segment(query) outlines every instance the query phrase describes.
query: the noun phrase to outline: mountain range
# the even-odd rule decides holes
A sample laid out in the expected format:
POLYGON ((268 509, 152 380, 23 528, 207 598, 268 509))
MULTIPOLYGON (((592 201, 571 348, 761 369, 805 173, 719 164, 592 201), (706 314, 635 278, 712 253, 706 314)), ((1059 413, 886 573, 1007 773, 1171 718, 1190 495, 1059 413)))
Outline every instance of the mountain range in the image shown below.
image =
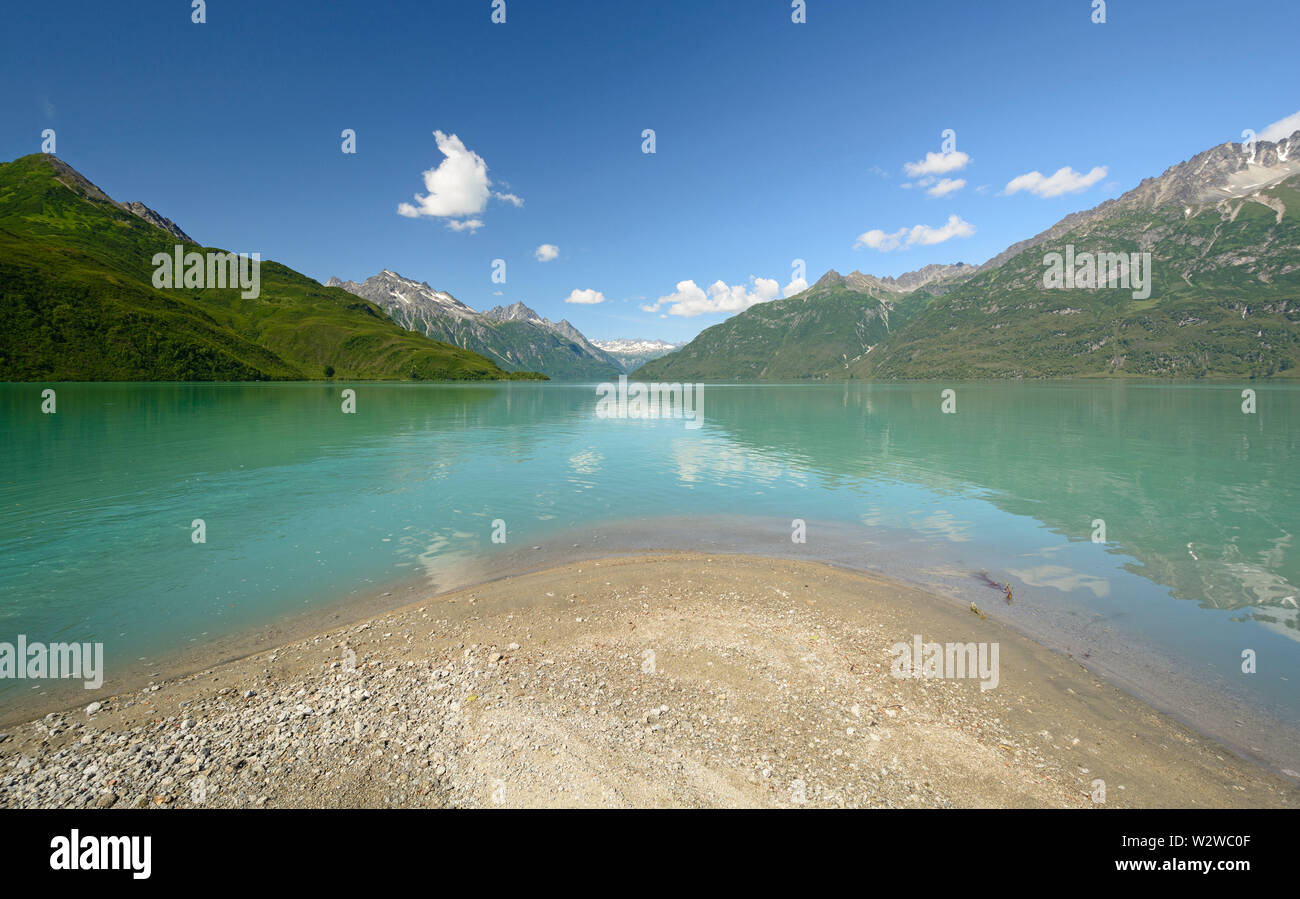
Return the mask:
POLYGON ((238 287, 159 287, 152 260, 180 245, 188 252, 209 252, 174 222, 139 202, 118 203, 58 157, 38 153, 0 165, 0 380, 234 380, 346 378, 603 380, 632 369, 638 378, 672 381, 725 380, 936 379, 1088 377, 1296 377, 1300 369, 1300 140, 1300 130, 1281 141, 1213 146, 1112 200, 1070 215, 979 265, 935 264, 895 277, 830 271, 800 294, 750 307, 681 346, 649 340, 590 341, 568 321, 552 322, 521 302, 478 312, 449 294, 386 269, 360 283, 332 278, 324 285, 273 261, 261 262, 260 294, 246 298, 238 287), (1103 267, 1094 280, 1051 280, 1052 264, 1122 258, 1124 267, 1103 267))
POLYGON ((1218 145, 1089 210, 1071 214, 1047 230, 1018 243, 979 266, 932 266, 891 279, 831 271, 800 295, 757 305, 703 332, 685 346, 636 370, 639 378, 664 380, 943 379, 1077 377, 1295 377, 1300 367, 1300 131, 1277 142, 1259 141, 1251 151, 1239 144, 1218 145), (1147 297, 1111 278, 1096 287, 1050 288, 1044 274, 1052 253, 1071 259, 1076 254, 1150 254, 1150 291, 1147 297))
POLYGON ((344 281, 332 276, 325 285, 339 287, 376 304, 403 327, 480 354, 507 371, 540 371, 555 380, 599 380, 625 372, 623 364, 587 339, 566 320, 551 322, 521 302, 479 313, 446 292, 386 269, 362 282, 344 281))
POLYGON ((201 247, 174 223, 138 203, 119 204, 65 162, 51 155, 35 154, 0 165, 0 381, 71 380, 240 380, 349 378, 354 379, 542 379, 541 374, 508 372, 476 353, 415 334, 389 319, 378 306, 268 260, 260 261, 260 290, 246 293, 237 286, 173 288, 155 286, 157 254, 171 255, 178 244, 188 253, 224 252, 201 247))

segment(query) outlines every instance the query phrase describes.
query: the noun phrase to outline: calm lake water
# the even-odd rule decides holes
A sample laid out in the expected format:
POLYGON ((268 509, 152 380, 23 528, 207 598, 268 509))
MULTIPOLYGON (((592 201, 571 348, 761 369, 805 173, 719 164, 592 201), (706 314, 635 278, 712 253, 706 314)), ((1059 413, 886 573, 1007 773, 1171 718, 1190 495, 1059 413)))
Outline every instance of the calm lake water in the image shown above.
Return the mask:
MULTIPOLYGON (((819 559, 899 577, 982 607, 1249 754, 1297 771, 1300 557, 1291 543, 1300 526, 1300 385, 1075 383, 956 384, 957 414, 941 413, 940 384, 707 385, 702 427, 690 430, 681 419, 613 420, 597 416, 594 384, 66 384, 57 386, 57 413, 41 414, 41 385, 0 385, 0 640, 101 641, 112 672, 355 596, 444 589, 561 560, 656 548, 753 552, 819 559), (1015 589, 1011 606, 981 578, 982 573, 1015 589), (355 415, 341 412, 342 388, 357 390, 355 415), (1257 413, 1242 413, 1244 387, 1257 391, 1257 413), (793 519, 806 521, 807 543, 791 542, 793 519), (192 520, 206 522, 206 544, 191 542, 192 520), (1256 653, 1258 674, 1241 672, 1246 649, 1256 653), (492 542, 496 519, 504 522, 506 543, 492 542), (1097 519, 1104 521, 1105 542, 1093 542, 1097 519)), ((0 681, 0 706, 34 690, 31 681, 0 681)))

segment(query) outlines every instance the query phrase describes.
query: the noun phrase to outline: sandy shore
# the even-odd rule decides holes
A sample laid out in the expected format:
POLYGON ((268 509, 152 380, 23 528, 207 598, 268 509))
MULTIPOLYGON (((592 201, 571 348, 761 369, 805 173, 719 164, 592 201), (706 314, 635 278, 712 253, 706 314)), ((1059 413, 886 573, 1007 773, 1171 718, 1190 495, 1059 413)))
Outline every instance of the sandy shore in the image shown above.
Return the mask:
POLYGON ((1005 625, 905 585, 820 564, 751 557, 668 554, 570 564, 451 593, 184 677, 9 729, 0 744, 0 807, 486 806, 1267 807, 1300 805, 1295 784, 1240 759, 1005 625), (920 635, 927 642, 998 643, 998 685, 982 691, 978 679, 894 677, 892 647, 920 635))

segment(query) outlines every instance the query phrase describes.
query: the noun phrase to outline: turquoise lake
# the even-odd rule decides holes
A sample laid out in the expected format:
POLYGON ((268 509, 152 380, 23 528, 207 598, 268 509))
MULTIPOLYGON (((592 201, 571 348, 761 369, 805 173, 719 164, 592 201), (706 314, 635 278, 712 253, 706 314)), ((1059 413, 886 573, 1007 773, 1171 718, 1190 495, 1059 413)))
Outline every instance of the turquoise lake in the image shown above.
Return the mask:
MULTIPOLYGON (((1238 749, 1282 769, 1298 770, 1300 557, 1292 541, 1300 526, 1300 385, 1107 382, 706 385, 698 430, 679 419, 637 420, 597 417, 595 384, 0 384, 0 640, 104 642, 110 690, 116 672, 328 605, 388 593, 394 603, 558 561, 657 549, 739 551, 823 560, 897 577, 979 606, 1238 749), (42 414, 41 390, 57 390, 57 412, 42 414), (941 389, 956 390, 956 414, 941 412, 941 389), (356 413, 341 411, 343 388, 356 390, 356 413), (983 574, 1014 587, 1010 606, 983 574), (1243 413, 1242 390, 1255 390, 1256 413, 1243 413), (806 544, 791 541, 795 518, 806 523, 806 544), (192 542, 193 520, 205 522, 206 543, 192 542), (1242 673, 1245 651, 1255 654, 1257 673, 1242 673)), ((31 681, 0 681, 0 707, 32 693, 31 681)))

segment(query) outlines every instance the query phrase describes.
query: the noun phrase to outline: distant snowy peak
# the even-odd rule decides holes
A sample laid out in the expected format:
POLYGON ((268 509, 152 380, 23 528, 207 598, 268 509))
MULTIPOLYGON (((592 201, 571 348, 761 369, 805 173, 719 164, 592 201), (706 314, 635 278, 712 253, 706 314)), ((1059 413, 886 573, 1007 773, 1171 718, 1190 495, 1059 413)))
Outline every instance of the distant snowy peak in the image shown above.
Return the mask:
POLYGON ((652 353, 660 351, 665 353, 677 348, 683 344, 650 339, 609 339, 592 341, 595 345, 601 349, 611 353, 652 353))
POLYGON ((683 344, 651 339, 607 339, 593 342, 599 349, 614 359, 629 373, 649 361, 659 358, 680 348, 683 344))

